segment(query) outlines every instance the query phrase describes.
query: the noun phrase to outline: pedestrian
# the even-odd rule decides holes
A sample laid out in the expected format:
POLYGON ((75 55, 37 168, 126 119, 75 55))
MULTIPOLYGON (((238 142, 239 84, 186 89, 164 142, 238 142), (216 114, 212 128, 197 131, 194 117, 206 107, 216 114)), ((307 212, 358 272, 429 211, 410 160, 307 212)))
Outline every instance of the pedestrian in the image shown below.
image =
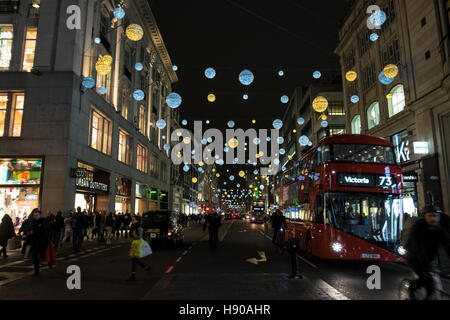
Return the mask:
POLYGON ((217 248, 218 240, 218 231, 221 225, 221 217, 216 213, 218 212, 213 212, 215 213, 210 214, 206 217, 204 226, 203 227, 203 231, 205 231, 207 224, 208 226, 210 245, 211 248, 217 248))
POLYGON ((127 211, 123 216, 123 229, 125 232, 125 238, 128 238, 129 229, 130 229, 131 220, 131 216, 127 211))
POLYGON ((62 241, 61 246, 62 247, 64 243, 68 240, 71 241, 68 243, 72 243, 73 241, 73 237, 72 222, 73 214, 74 213, 70 212, 69 213, 65 219, 64 220, 64 237, 62 241))
POLYGON ((98 212, 96 211, 94 214, 94 226, 92 232, 92 238, 93 240, 95 236, 96 237, 99 239, 100 239, 100 227, 102 219, 102 215, 98 212))
POLYGON ((47 248, 49 243, 48 238, 49 235, 47 221, 46 219, 41 217, 41 213, 38 209, 34 209, 31 214, 33 218, 32 223, 31 230, 27 232, 30 239, 31 251, 34 267, 34 273, 36 276, 39 275, 40 260, 45 258, 45 252, 47 248))
POLYGON ((86 215, 86 219, 87 225, 86 232, 85 237, 86 235, 87 240, 91 240, 92 238, 94 223, 94 216, 92 212, 88 212, 90 213, 86 215))
POLYGON ((22 254, 24 254, 24 261, 30 261, 29 254, 30 254, 31 246, 30 239, 31 239, 28 235, 29 231, 31 231, 31 229, 33 221, 33 216, 30 214, 26 220, 24 220, 18 232, 19 236, 23 234, 24 242, 23 246, 22 247, 22 254))
POLYGON ((72 243, 73 251, 76 253, 80 252, 83 238, 84 223, 83 214, 81 211, 81 207, 77 207, 77 212, 73 215, 72 220, 72 227, 73 239, 72 243))
MULTIPOLYGON (((144 240, 143 239, 143 228, 141 224, 141 217, 137 216, 133 216, 131 223, 130 232, 130 237, 134 240, 139 240, 146 241, 144 240)), ((129 281, 135 281, 136 279, 136 265, 138 265, 148 272, 151 270, 151 267, 146 265, 137 257, 133 257, 131 258, 132 262, 132 268, 131 277, 126 280, 129 281)))
POLYGON ((0 245, 2 248, 0 251, 5 259, 8 257, 6 248, 8 244, 8 240, 14 237, 15 237, 15 232, 13 223, 11 217, 7 214, 5 214, 0 225, 0 245))
POLYGON ((115 224, 116 238, 118 239, 121 235, 122 232, 123 216, 121 213, 118 213, 115 218, 115 224))
POLYGON ((54 234, 53 242, 55 246, 55 250, 57 251, 62 235, 64 231, 65 223, 64 224, 64 219, 62 216, 62 212, 60 211, 58 211, 56 217, 55 215, 54 234))
POLYGON ((112 212, 110 212, 110 214, 106 217, 105 224, 106 236, 107 240, 107 244, 110 244, 113 234, 113 230, 115 226, 114 216, 112 212))

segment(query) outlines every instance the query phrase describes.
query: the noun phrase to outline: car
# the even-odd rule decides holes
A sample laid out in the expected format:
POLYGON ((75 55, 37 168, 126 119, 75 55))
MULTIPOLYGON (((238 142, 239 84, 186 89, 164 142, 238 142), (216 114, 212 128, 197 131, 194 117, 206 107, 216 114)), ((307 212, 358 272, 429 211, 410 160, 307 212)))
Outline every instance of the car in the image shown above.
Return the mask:
POLYGON ((183 245, 184 238, 184 230, 182 226, 178 221, 176 213, 171 211, 150 211, 142 214, 142 223, 144 231, 144 237, 150 244, 152 247, 175 248, 183 245))

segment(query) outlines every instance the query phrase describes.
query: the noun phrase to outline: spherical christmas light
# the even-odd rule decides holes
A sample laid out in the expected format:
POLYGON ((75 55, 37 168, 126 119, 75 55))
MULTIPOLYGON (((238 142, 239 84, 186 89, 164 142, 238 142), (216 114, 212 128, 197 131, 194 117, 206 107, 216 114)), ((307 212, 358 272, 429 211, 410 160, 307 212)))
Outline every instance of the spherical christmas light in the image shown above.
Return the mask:
POLYGON ((393 95, 390 93, 388 94, 387 94, 386 98, 388 99, 392 99, 393 95))
POLYGON ((235 179, 235 178, 232 174, 229 178, 230 181, 234 181, 235 179))
POLYGON ((327 120, 327 115, 323 114, 325 115, 321 115, 320 119, 323 120, 327 120))
POLYGON ((302 136, 299 140, 299 142, 301 146, 305 146, 308 145, 309 141, 309 138, 306 136, 302 136))
POLYGON ((213 79, 216 75, 216 71, 212 68, 210 67, 205 70, 205 77, 209 79, 213 79))
POLYGON ((191 138, 190 137, 186 137, 183 139, 183 143, 186 144, 190 144, 191 142, 191 138))
POLYGON ((94 40, 94 41, 96 44, 100 44, 101 43, 101 39, 99 37, 95 37, 94 40))
POLYGON ((376 27, 380 27, 381 26, 386 22, 387 18, 387 16, 385 12, 381 10, 376 10, 378 11, 373 12, 369 18, 370 23, 374 26, 376 27))
POLYGON ((174 109, 178 108, 181 104, 182 103, 182 99, 180 95, 178 93, 172 92, 166 98, 166 102, 169 107, 173 109, 174 109))
POLYGON ((169 151, 171 148, 169 144, 165 144, 163 148, 165 149, 163 150, 169 151))
POLYGON ((139 62, 138 61, 135 65, 135 69, 138 71, 142 71, 143 69, 143 64, 139 62))
POLYGON ((94 87, 95 85, 95 80, 93 78, 89 77, 84 77, 86 78, 83 78, 82 84, 85 88, 90 89, 94 87))
POLYGON ((278 145, 279 144, 283 144, 284 142, 284 138, 282 137, 278 137, 277 140, 278 145))
POLYGON ((101 95, 105 95, 107 93, 107 89, 103 86, 99 88, 99 92, 101 95))
POLYGON ((176 65, 175 64, 172 68, 173 71, 178 71, 178 66, 176 65))
POLYGON ((357 72, 356 72, 352 70, 346 73, 346 77, 347 81, 352 82, 354 82, 357 78, 357 72))
POLYGON ((372 33, 370 36, 370 40, 373 42, 377 41, 379 38, 379 37, 377 33, 372 33))
POLYGON ((247 86, 251 84, 254 80, 254 76, 252 72, 249 70, 243 70, 239 75, 239 80, 241 83, 242 84, 247 86))
POLYGON ((248 100, 249 98, 250 97, 246 94, 244 94, 243 97, 244 100, 248 100))
POLYGON ((110 73, 111 72, 111 68, 112 58, 110 55, 101 56, 101 54, 97 62, 96 63, 96 70, 99 75, 106 75, 110 73))
POLYGON ((281 69, 278 73, 278 74, 280 77, 284 76, 284 71, 282 70, 281 69))
POLYGON ((145 96, 145 93, 141 90, 140 89, 136 90, 133 94, 133 96, 136 101, 140 101, 144 100, 145 96))
POLYGON ((195 177, 194 178, 193 176, 192 181, 195 185, 198 181, 199 180, 195 177))
POLYGON ((156 124, 157 128, 161 129, 161 130, 165 128, 166 126, 167 125, 165 120, 163 119, 161 119, 157 121, 156 124))
POLYGON ((280 101, 284 104, 287 104, 289 101, 289 97, 287 95, 283 95, 280 100, 282 100, 280 101))
POLYGON ((183 171, 185 172, 189 172, 190 169, 189 164, 188 166, 187 164, 183 166, 183 171))
POLYGON ((321 122, 321 126, 324 128, 328 127, 328 122, 325 120, 321 122))
POLYGON ((379 75, 379 80, 382 84, 387 85, 391 84, 394 80, 394 78, 389 78, 385 76, 384 72, 381 72, 379 75))
POLYGON ((188 121, 187 123, 187 120, 184 120, 182 121, 182 125, 185 125, 183 126, 187 125, 188 121))
POLYGON ((351 101, 351 102, 355 104, 359 102, 360 98, 359 100, 359 96, 355 95, 353 95, 353 97, 352 95, 350 99, 351 101))
POLYGON ((280 155, 284 155, 286 153, 285 149, 280 149, 279 151, 280 155))
POLYGON ((273 127, 278 130, 279 130, 283 127, 283 123, 282 120, 278 119, 276 119, 273 123, 273 127))
POLYGON ((313 78, 318 79, 320 79, 322 75, 320 71, 314 71, 313 76, 313 78))
POLYGON ((328 107, 328 101, 325 97, 321 96, 319 96, 314 99, 312 104, 315 111, 321 113, 325 111, 328 107))
POLYGON ((255 145, 259 145, 261 141, 260 140, 259 138, 255 138, 254 137, 253 142, 255 145))
POLYGON ((216 96, 213 94, 209 94, 207 98, 209 102, 213 103, 214 102, 216 101, 216 96))
POLYGON ((387 64, 383 70, 384 74, 387 78, 394 78, 398 75, 399 71, 398 67, 396 65, 392 64, 387 64))
POLYGON ((227 124, 228 127, 230 128, 234 128, 235 124, 235 122, 233 121, 229 121, 227 124))
POLYGON ((304 118, 301 117, 297 119, 297 123, 300 125, 303 125, 305 121, 304 118))
POLYGON ((139 41, 143 38, 144 32, 141 26, 137 24, 130 24, 126 29, 126 36, 132 41, 139 41))
POLYGON ((242 179, 245 175, 245 172, 244 171, 240 171, 239 174, 239 175, 242 179))
POLYGON ((233 138, 228 141, 228 146, 233 149, 235 149, 238 145, 238 140, 235 138, 233 138))
POLYGON ((125 10, 123 8, 117 7, 119 8, 115 8, 114 13, 114 17, 118 19, 119 20, 123 19, 125 16, 125 10))

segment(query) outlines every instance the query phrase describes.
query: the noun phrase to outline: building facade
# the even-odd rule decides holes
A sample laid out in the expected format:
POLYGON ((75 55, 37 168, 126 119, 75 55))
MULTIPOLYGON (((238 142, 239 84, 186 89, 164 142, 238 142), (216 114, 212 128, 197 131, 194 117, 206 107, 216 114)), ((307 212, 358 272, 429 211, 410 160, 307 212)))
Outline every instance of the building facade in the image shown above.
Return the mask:
POLYGON ((88 210, 142 213, 147 210, 167 209, 169 205, 170 177, 171 160, 163 147, 169 137, 171 112, 165 103, 165 98, 171 91, 171 85, 178 80, 148 1, 53 0, 39 1, 17 1, 17 7, 0 6, 0 216, 7 213, 13 217, 22 216, 38 206, 42 211, 73 210, 78 206, 88 210), (131 41, 126 35, 126 27, 132 23, 142 27, 143 33, 141 41, 131 41), (107 55, 112 60, 109 72, 99 72, 98 62, 107 55), (121 5, 127 13, 122 20, 113 16, 114 6, 121 5), (80 27, 69 28, 73 17, 79 12, 80 27), (155 122, 162 118, 168 123, 164 129, 158 129, 155 122), (95 86, 90 89, 85 78, 94 78, 95 86), (134 94, 136 90, 142 90, 144 95, 134 94), (142 64, 142 69, 137 67, 137 63, 142 64))
POLYGON ((403 166, 405 194, 404 199, 404 211, 416 215, 418 209, 428 203, 430 193, 435 203, 448 211, 450 204, 449 176, 450 172, 450 128, 449 74, 450 40, 446 35, 450 33, 449 22, 450 2, 442 0, 431 1, 427 0, 397 0, 371 1, 359 0, 353 2, 342 23, 339 35, 339 44, 335 52, 339 55, 343 75, 351 70, 356 72, 358 76, 354 83, 343 79, 345 108, 347 116, 347 132, 377 136, 390 140, 394 143, 398 162, 403 166), (380 29, 370 30, 367 26, 367 7, 376 4, 386 13, 387 19, 380 29), (383 84, 379 79, 379 75, 387 64, 394 64, 399 68, 399 74, 392 82, 383 84), (377 41, 371 41, 369 36, 375 32, 379 37, 377 41), (350 99, 354 95, 359 96, 359 102, 353 104, 350 99))

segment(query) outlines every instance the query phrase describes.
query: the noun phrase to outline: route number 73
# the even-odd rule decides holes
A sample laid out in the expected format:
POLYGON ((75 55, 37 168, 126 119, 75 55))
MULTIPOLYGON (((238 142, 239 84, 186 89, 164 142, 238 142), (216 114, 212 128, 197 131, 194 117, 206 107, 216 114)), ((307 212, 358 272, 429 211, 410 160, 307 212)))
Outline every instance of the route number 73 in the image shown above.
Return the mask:
POLYGON ((379 176, 380 181, 379 185, 382 186, 392 186, 392 177, 381 176, 380 178, 379 176))

